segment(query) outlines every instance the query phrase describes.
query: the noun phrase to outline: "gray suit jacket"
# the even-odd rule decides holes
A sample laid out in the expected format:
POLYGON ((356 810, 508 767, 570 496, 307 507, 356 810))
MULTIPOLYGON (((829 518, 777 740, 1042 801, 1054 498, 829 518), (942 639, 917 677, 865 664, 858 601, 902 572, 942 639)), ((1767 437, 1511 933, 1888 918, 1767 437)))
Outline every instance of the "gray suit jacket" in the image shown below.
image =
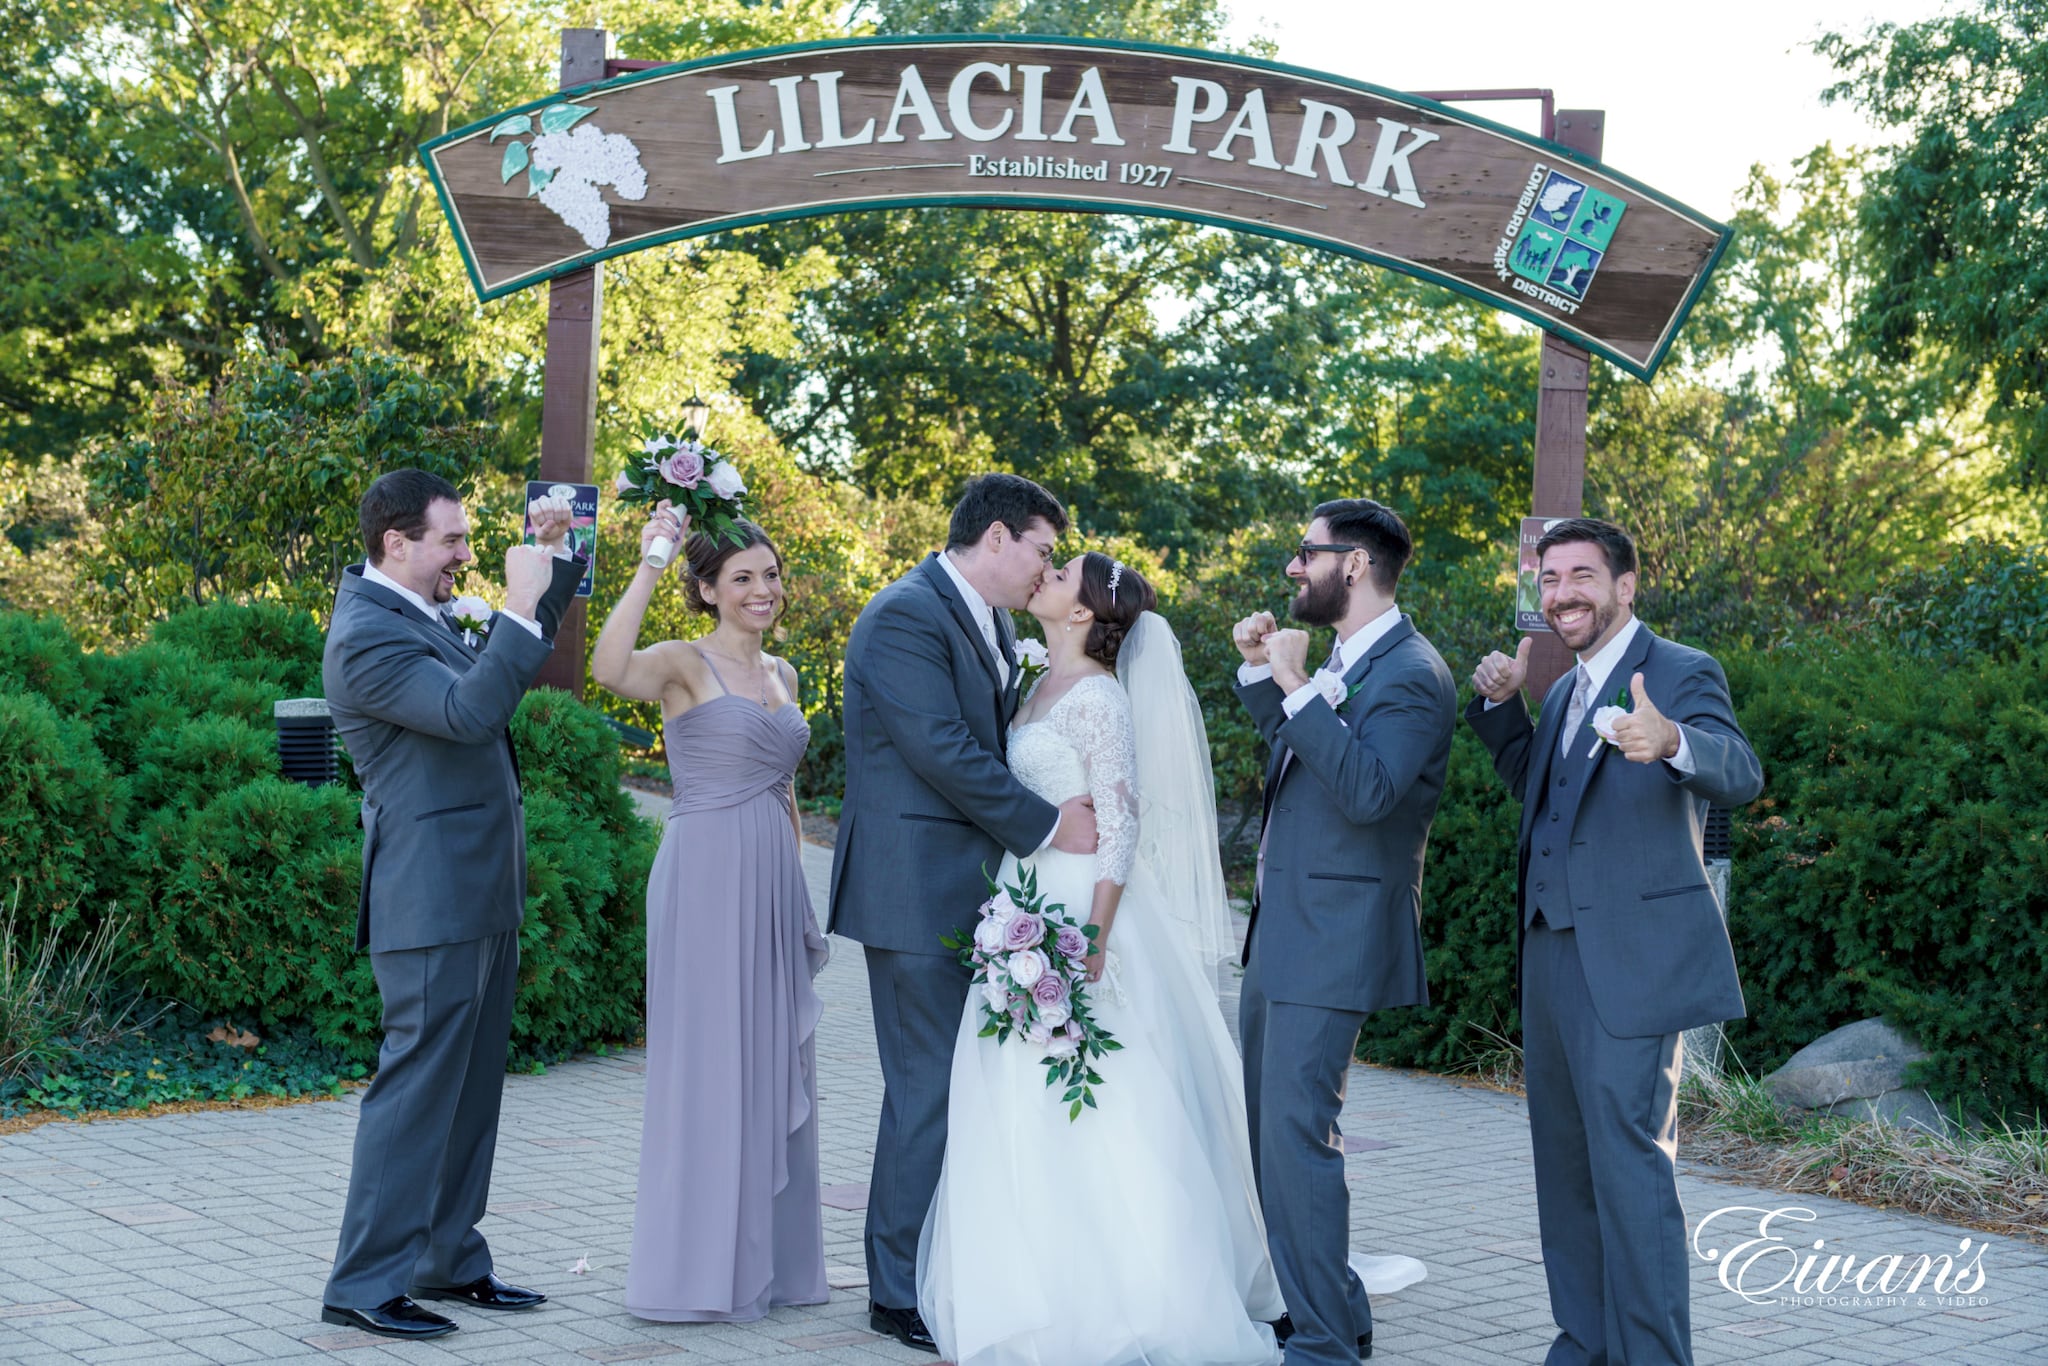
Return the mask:
POLYGON ((537 610, 542 639, 512 622, 498 623, 477 650, 394 593, 362 578, 362 565, 349 566, 343 573, 324 653, 323 682, 334 722, 362 783, 364 845, 357 948, 383 952, 478 939, 518 927, 524 915, 526 864, 522 801, 508 724, 525 691, 551 652, 553 635, 582 574, 582 561, 561 559, 537 610))
MULTIPOLYGON (((1004 763, 1008 724, 1017 706, 1019 670, 1013 666, 1004 685, 978 626, 935 554, 876 595, 862 611, 847 646, 843 690, 847 786, 834 852, 829 929, 872 948, 946 956, 942 936, 971 928, 987 892, 981 869, 993 876, 1005 848, 1023 858, 1038 850, 1057 822, 1057 808, 1019 784, 1004 763)), ((1005 652, 1013 645, 1007 614, 997 612, 998 631, 1005 652)))
POLYGON ((1592 743, 1590 721, 1580 729, 1570 761, 1557 754, 1573 676, 1569 672, 1553 686, 1534 725, 1521 696, 1490 710, 1476 697, 1464 714, 1493 756, 1497 773, 1523 804, 1519 838, 1516 920, 1519 935, 1538 802, 1529 799, 1548 783, 1557 762, 1590 763, 1574 818, 1565 832, 1576 944, 1595 1009, 1608 1032, 1620 1038, 1653 1037, 1746 1014, 1728 931, 1704 870, 1703 839, 1708 807, 1740 808, 1756 798, 1764 784, 1760 763, 1736 720, 1724 673, 1712 656, 1657 636, 1643 626, 1594 705, 1607 705, 1641 671, 1651 702, 1684 729, 1696 769, 1687 777, 1666 763, 1634 764, 1604 745, 1590 761, 1583 756, 1592 743))
POLYGON ((1420 897, 1427 838, 1443 789, 1456 713, 1456 686, 1440 655, 1406 615, 1345 674, 1357 691, 1336 710, 1316 699, 1288 719, 1282 689, 1270 678, 1236 689, 1273 753, 1267 773, 1264 876, 1244 956, 1261 955, 1263 994, 1270 1000, 1357 1012, 1428 1003, 1420 925, 1420 897))

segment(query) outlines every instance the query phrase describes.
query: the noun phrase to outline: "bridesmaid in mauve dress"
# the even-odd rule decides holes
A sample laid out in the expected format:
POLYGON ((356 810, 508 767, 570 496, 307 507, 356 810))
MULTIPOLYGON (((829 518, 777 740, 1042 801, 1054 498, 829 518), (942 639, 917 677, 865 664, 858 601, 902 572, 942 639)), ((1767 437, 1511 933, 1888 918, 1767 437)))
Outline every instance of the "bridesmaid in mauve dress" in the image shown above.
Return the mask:
POLYGON ((687 547, 686 592, 692 606, 717 618, 716 628, 700 640, 633 649, 651 594, 663 571, 643 562, 601 633, 591 664, 593 679, 623 697, 661 702, 675 798, 647 890, 647 1078, 637 1203, 625 1298, 629 1312, 643 1319, 674 1322, 753 1321, 777 1306, 826 1301, 813 1037, 822 1007, 812 983, 828 952, 812 911, 800 856, 793 776, 809 742, 793 669, 761 648, 784 602, 780 555, 762 529, 744 521, 745 546, 687 533, 688 519, 663 503, 643 533, 643 552, 656 535, 687 547))

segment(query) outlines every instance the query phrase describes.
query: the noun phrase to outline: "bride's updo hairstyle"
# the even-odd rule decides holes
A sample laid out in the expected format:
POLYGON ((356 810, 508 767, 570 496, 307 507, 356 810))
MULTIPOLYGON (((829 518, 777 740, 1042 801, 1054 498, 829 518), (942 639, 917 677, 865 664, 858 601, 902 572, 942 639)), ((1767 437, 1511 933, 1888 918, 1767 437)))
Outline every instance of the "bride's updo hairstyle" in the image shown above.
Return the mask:
MULTIPOLYGON (((718 618, 717 605, 705 599, 702 590, 704 583, 715 585, 727 561, 740 551, 757 546, 765 546, 774 554, 778 573, 787 574, 781 553, 764 529, 750 521, 739 519, 734 523, 742 541, 738 545, 728 536, 714 537, 703 531, 692 532, 685 544, 685 563, 683 567, 684 593, 687 605, 694 611, 718 618)), ((784 608, 788 604, 787 586, 785 581, 784 608)))
POLYGON ((1085 554, 1076 602, 1094 613, 1083 653, 1114 672, 1123 638, 1143 613, 1156 608, 1156 591, 1133 567, 1113 560, 1110 556, 1092 551, 1085 554))

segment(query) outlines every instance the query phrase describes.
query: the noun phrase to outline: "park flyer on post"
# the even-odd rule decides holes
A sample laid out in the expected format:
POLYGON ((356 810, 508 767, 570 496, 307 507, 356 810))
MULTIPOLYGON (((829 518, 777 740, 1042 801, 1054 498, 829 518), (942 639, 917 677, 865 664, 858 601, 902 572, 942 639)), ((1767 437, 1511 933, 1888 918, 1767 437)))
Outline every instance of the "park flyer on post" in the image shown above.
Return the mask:
MULTIPOLYGON (((571 552, 584 561, 584 572, 575 594, 578 598, 589 598, 593 593, 597 537, 598 485, 567 483, 544 480, 528 480, 526 487, 526 501, 529 506, 536 500, 545 497, 564 499, 571 503, 572 513, 568 542, 571 552)), ((535 544, 535 536, 529 515, 523 529, 523 539, 526 544, 535 544)))

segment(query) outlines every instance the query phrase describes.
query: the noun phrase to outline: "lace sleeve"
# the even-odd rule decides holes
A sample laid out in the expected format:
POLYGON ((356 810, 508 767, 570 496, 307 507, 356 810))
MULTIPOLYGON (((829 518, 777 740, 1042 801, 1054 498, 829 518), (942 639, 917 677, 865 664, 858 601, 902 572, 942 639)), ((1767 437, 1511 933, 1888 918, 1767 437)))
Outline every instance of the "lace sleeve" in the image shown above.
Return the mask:
POLYGON ((1113 678, 1084 679, 1070 694, 1070 701, 1057 718, 1059 730, 1081 755, 1093 803, 1098 835, 1097 878, 1124 885, 1130 876, 1138 841, 1138 795, 1135 774, 1135 745, 1128 696, 1113 678))

